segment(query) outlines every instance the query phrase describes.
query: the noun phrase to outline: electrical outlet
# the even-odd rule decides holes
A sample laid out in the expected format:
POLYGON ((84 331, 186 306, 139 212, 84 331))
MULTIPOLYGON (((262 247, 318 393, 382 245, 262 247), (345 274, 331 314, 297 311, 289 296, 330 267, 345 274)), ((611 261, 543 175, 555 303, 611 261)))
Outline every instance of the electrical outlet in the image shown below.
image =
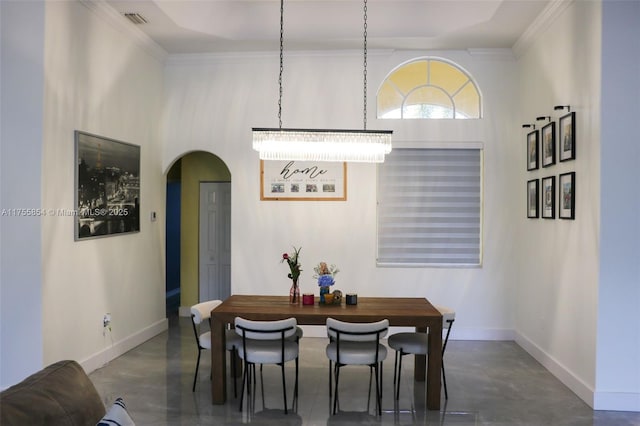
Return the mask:
POLYGON ((110 326, 111 322, 111 315, 110 313, 106 313, 103 318, 103 328, 111 327, 110 326))

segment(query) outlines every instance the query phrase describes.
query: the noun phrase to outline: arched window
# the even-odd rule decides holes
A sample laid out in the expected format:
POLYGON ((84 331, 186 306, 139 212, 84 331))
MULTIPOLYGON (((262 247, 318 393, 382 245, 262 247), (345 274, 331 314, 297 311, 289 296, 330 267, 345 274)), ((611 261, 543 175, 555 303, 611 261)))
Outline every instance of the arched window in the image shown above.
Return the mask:
POLYGON ((476 84, 470 75, 460 67, 453 63, 440 58, 429 57, 417 59, 401 65, 390 73, 381 86, 377 94, 377 117, 383 119, 447 119, 477 119, 482 117, 481 97, 476 84))

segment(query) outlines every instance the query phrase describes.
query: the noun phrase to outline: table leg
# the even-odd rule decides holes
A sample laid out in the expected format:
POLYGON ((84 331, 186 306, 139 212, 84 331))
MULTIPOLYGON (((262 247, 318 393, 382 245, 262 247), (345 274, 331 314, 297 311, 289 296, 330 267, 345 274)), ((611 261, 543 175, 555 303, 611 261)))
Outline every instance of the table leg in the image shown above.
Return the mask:
POLYGON ((226 400, 226 353, 225 334, 226 324, 213 316, 211 326, 211 337, 212 341, 211 356, 212 380, 211 379, 212 393, 212 404, 224 404, 226 400))
POLYGON ((427 368, 427 381, 426 400, 427 408, 431 410, 439 410, 441 397, 441 379, 442 357, 442 317, 440 317, 437 322, 430 327, 428 340, 429 352, 427 368))
MULTIPOLYGON (((414 355, 414 380, 418 382, 424 382, 426 375, 426 359, 427 361, 426 355, 414 355)), ((416 327, 416 332, 427 333, 427 327, 416 327)))

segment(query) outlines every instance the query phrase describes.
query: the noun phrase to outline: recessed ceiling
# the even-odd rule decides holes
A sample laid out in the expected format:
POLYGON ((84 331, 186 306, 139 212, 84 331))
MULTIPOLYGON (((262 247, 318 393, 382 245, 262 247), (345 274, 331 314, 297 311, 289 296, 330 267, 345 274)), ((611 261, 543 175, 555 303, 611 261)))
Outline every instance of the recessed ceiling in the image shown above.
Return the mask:
MULTIPOLYGON (((424 49, 511 48, 548 5, 551 0, 367 0, 368 47, 386 49, 424 49)), ((145 18, 147 23, 135 26, 145 33, 170 54, 188 53, 260 51, 278 50, 280 33, 280 0, 106 0, 120 14, 137 13, 145 18)), ((325 50, 362 48, 363 32, 363 0, 284 0, 284 41, 286 50, 325 50)))

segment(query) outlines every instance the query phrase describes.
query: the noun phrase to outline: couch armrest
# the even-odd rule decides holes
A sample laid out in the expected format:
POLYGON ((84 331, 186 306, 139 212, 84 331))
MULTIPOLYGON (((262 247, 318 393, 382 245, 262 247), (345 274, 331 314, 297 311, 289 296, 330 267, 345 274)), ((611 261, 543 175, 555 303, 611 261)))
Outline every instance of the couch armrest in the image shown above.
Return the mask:
POLYGON ((95 387, 83 369, 77 362, 67 360, 57 362, 30 376, 21 382, 0 393, 0 422, 3 426, 22 425, 45 425, 49 426, 68 425, 76 426, 83 425, 94 425, 105 415, 105 407, 95 387))

